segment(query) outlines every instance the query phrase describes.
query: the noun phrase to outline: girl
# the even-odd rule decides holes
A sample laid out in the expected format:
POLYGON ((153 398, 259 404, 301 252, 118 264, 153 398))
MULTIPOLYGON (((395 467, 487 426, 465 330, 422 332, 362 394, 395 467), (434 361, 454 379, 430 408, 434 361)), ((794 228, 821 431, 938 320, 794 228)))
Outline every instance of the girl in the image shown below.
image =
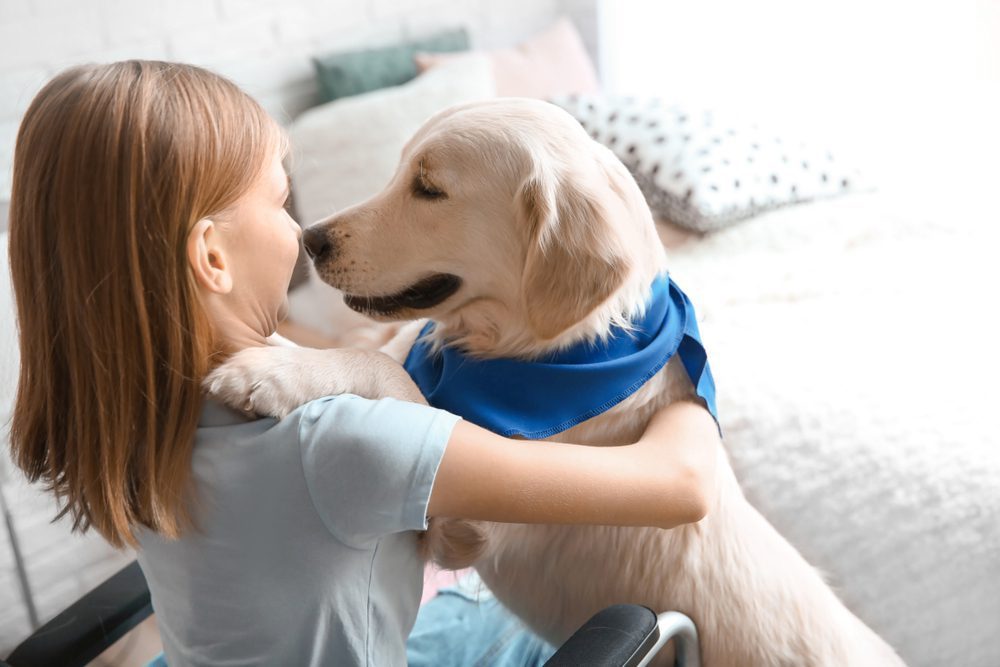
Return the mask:
MULTIPOLYGON (((252 419, 205 398, 200 385, 211 369, 238 351, 264 346, 284 314, 286 292, 298 250, 299 228, 285 210, 289 182, 281 163, 286 141, 277 124, 233 83, 194 66, 157 62, 130 61, 69 69, 50 81, 31 103, 18 132, 10 219, 10 254, 20 331, 21 369, 10 439, 15 460, 31 480, 45 480, 78 530, 95 529, 115 546, 134 545, 151 590, 168 664, 404 665, 406 640, 417 614, 423 567, 416 536, 431 515, 500 521, 671 526, 699 520, 709 509, 718 432, 711 416, 698 405, 680 404, 666 408, 634 445, 604 448, 507 440, 438 410, 410 402, 342 395, 311 402, 282 419, 252 419)), ((401 369, 370 353, 366 355, 401 386, 412 386, 401 369)))

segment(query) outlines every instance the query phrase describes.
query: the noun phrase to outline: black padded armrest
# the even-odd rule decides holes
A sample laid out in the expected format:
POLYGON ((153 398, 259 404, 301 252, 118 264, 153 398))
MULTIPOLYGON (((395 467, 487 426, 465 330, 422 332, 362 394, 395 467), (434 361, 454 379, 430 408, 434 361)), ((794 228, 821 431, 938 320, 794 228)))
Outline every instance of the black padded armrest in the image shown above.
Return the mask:
POLYGON ((597 613, 571 636, 546 663, 546 667, 635 667, 655 644, 658 637, 657 616, 653 611, 641 605, 623 604, 609 607, 597 613))
POLYGON ((12 667, 49 667, 55 665, 70 667, 87 664, 152 613, 149 590, 137 562, 134 561, 80 599, 36 631, 16 648, 6 661, 12 667))

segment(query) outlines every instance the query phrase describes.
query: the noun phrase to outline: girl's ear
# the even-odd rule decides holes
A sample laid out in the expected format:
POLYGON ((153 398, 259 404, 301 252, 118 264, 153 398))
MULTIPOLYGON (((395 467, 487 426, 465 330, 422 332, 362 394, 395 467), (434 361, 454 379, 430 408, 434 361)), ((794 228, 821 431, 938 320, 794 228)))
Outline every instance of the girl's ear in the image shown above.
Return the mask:
POLYGON ((187 244, 187 253, 192 272, 199 286, 213 293, 226 294, 232 290, 233 282, 219 230, 211 219, 205 218, 198 221, 189 233, 187 244))

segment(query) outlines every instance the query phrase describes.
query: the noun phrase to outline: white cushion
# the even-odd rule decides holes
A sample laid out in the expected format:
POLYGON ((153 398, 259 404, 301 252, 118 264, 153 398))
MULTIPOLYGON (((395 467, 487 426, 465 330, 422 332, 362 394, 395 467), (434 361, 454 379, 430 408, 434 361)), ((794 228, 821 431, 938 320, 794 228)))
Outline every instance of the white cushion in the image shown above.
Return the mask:
MULTIPOLYGON (((337 100, 308 111, 295 121, 290 130, 292 149, 290 168, 296 210, 304 226, 375 195, 388 183, 398 164, 402 148, 419 127, 436 112, 460 103, 493 97, 494 89, 491 65, 486 56, 472 56, 441 65, 403 85, 337 100)), ((320 282, 314 274, 307 283, 293 291, 290 298, 290 318, 298 323, 309 326, 330 336, 337 336, 360 323, 369 321, 346 308, 338 291, 320 282)))
POLYGON ((703 232, 719 229, 762 212, 783 205, 831 197, 869 188, 856 169, 847 167, 828 150, 819 149, 786 134, 763 128, 736 115, 666 104, 659 99, 595 95, 564 96, 553 100, 572 114, 595 139, 610 147, 632 172, 656 216, 692 230, 703 232))
POLYGON ((855 196, 774 211, 675 250, 670 272, 693 299, 717 382, 720 416, 732 462, 747 497, 809 561, 827 573, 831 584, 850 608, 895 647, 909 665, 994 667, 1000 663, 1000 469, 996 430, 996 380, 1000 371, 992 306, 1000 276, 992 254, 996 245, 951 208, 935 216, 921 200, 903 209, 876 196, 855 196))

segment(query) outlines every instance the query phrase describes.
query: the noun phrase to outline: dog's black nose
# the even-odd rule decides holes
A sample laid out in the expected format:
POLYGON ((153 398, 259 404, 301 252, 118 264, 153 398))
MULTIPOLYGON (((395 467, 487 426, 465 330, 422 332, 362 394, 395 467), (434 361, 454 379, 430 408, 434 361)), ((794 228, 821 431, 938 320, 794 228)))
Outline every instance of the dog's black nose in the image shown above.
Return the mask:
POLYGON ((334 253, 335 244, 325 228, 318 226, 311 226, 304 231, 303 236, 303 242, 306 252, 314 262, 319 262, 331 259, 334 253))

